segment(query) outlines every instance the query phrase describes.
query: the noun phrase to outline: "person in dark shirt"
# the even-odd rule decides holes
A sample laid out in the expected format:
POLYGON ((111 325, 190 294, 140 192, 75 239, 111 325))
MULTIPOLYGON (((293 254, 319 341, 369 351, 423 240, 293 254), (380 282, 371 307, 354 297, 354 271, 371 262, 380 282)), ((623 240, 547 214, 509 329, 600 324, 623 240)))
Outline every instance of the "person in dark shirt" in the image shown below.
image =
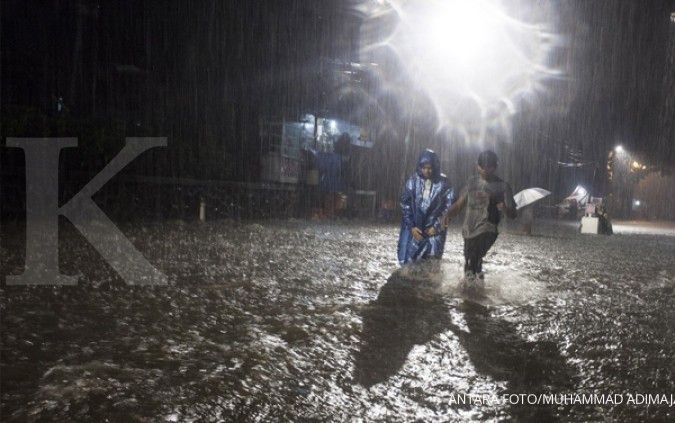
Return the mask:
POLYGON ((482 279, 482 260, 496 240, 498 235, 498 227, 501 213, 512 219, 517 216, 516 207, 511 187, 505 182, 495 175, 498 162, 497 154, 488 150, 478 154, 477 167, 478 174, 470 179, 462 190, 457 200, 443 217, 445 226, 466 207, 466 212, 462 232, 464 240, 465 272, 467 277, 473 277, 477 276, 482 279))

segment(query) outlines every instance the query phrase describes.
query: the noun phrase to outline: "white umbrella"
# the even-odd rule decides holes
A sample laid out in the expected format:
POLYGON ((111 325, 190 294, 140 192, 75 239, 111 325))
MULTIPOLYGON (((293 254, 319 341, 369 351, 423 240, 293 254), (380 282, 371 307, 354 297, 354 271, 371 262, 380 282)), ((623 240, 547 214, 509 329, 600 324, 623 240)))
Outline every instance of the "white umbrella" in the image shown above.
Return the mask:
POLYGON ((541 188, 529 188, 521 191, 514 195, 514 200, 516 204, 516 209, 519 209, 523 207, 533 203, 551 194, 551 192, 541 188))

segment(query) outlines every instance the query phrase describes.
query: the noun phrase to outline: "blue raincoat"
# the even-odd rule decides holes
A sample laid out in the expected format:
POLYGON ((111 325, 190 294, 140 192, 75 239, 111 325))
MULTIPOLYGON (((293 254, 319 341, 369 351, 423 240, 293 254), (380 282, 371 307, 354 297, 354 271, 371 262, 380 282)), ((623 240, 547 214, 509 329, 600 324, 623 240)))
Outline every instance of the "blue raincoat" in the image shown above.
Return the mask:
POLYGON ((406 182, 401 195, 402 220, 398 244, 398 260, 401 265, 431 257, 440 258, 443 253, 446 235, 446 231, 442 226, 441 216, 451 205, 454 200, 454 193, 446 176, 440 172, 440 162, 436 153, 430 150, 426 150, 420 155, 415 172, 406 182), (423 194, 426 180, 421 176, 421 167, 426 163, 431 163, 432 167, 431 186, 430 194, 425 199, 423 194), (412 227, 418 227, 424 232, 429 228, 435 228, 436 233, 433 237, 424 234, 424 238, 419 241, 414 240, 411 231, 412 227))

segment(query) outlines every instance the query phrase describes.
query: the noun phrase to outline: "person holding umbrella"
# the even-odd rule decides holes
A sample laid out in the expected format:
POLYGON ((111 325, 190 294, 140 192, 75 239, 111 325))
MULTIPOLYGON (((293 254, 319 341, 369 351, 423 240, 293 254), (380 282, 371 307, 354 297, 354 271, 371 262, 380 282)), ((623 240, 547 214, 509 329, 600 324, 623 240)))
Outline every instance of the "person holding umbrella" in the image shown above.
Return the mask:
POLYGON ((546 197, 552 193, 544 189, 534 187, 536 188, 528 188, 521 191, 514 195, 514 200, 516 204, 516 210, 518 210, 519 218, 521 224, 522 234, 527 235, 531 235, 534 218, 534 203, 546 197))

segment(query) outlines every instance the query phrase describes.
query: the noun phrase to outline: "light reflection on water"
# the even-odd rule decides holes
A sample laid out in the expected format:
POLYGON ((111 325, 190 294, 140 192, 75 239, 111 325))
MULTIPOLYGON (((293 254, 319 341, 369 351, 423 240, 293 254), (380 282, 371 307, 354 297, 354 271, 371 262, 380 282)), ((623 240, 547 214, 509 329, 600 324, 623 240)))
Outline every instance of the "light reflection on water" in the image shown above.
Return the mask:
MULTIPOLYGON (((458 289, 462 245, 458 229, 452 227, 441 269, 397 270, 394 252, 396 228, 355 224, 319 224, 290 221, 255 224, 212 222, 202 225, 165 223, 124 230, 137 247, 172 279, 169 288, 126 287, 84 242, 64 227, 61 266, 63 273, 83 272, 86 280, 76 287, 2 287, 2 416, 10 421, 50 419, 185 421, 204 419, 293 420, 312 418, 335 420, 486 420, 506 418, 545 420, 566 415, 575 420, 593 420, 608 415, 620 420, 668 417, 672 409, 655 407, 458 405, 451 402, 452 394, 494 395, 508 392, 545 393, 568 392, 673 392, 674 314, 674 238, 651 235, 584 237, 549 224, 536 228, 537 236, 525 238, 503 233, 486 260, 486 287, 480 300, 469 298, 458 289)), ((10 233, 3 240, 3 260, 14 274, 21 270, 19 237, 10 233)))

